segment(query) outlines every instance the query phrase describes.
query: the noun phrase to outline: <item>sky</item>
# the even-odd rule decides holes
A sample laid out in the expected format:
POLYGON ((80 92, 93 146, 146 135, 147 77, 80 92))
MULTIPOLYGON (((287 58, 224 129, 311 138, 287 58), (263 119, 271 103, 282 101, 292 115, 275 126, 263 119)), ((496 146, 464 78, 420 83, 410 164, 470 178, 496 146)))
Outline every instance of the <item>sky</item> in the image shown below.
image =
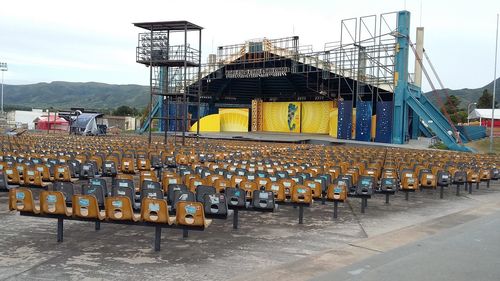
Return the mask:
MULTIPOLYGON (((281 0, 212 1, 174 0, 167 1, 145 0, 138 1, 120 0, 70 0, 30 0, 3 1, 0 7, 0 62, 8 62, 9 70, 5 74, 5 84, 26 84, 56 81, 87 82, 91 81, 118 84, 149 84, 149 72, 145 66, 135 63, 135 48, 137 44, 137 35, 141 30, 133 26, 133 22, 187 20, 204 27, 202 35, 202 57, 205 62, 209 53, 216 53, 217 46, 243 43, 247 40, 257 38, 278 38, 299 35, 301 45, 312 45, 314 50, 321 51, 326 42, 340 41, 340 23, 342 19, 374 15, 406 9, 411 12, 411 37, 415 42, 415 28, 422 25, 425 29, 424 46, 445 87, 453 89, 482 87, 493 80, 496 19, 496 13, 500 13, 500 1, 490 0, 467 1, 463 0, 331 0, 327 1, 281 0)), ((423 90, 430 90, 429 85, 425 82, 423 90)))

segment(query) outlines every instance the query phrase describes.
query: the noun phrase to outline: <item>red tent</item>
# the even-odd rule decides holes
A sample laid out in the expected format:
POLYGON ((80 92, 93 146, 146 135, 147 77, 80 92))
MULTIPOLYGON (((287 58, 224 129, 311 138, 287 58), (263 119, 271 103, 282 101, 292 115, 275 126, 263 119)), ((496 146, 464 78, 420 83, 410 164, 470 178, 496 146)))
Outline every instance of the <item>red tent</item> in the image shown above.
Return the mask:
POLYGON ((69 129, 69 123, 68 121, 64 119, 54 115, 50 115, 50 119, 49 121, 49 116, 42 116, 34 120, 35 126, 36 129, 41 130, 57 130, 68 131, 69 129))

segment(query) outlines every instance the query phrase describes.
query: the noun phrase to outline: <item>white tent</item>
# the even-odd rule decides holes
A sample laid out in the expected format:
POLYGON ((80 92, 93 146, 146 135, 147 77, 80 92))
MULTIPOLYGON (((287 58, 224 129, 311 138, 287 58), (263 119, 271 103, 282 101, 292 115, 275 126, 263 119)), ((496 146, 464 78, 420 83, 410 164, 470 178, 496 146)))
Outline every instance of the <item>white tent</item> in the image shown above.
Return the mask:
MULTIPOLYGON (((491 119, 492 117, 492 109, 475 109, 469 114, 468 119, 491 119)), ((500 109, 495 109, 494 114, 494 119, 496 120, 500 120, 500 109)))

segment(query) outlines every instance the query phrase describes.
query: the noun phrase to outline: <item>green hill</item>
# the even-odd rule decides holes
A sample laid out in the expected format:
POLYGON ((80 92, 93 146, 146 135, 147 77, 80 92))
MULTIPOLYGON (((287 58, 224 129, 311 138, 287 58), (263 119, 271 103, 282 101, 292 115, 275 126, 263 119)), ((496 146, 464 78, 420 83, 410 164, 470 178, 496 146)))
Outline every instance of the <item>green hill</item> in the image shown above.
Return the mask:
POLYGON ((82 107, 92 109, 102 109, 115 108, 124 105, 141 109, 147 105, 149 100, 149 87, 138 85, 116 85, 92 82, 85 83, 69 82, 53 82, 49 83, 41 83, 25 85, 4 85, 4 102, 6 106, 17 107, 24 107, 45 108, 52 107, 56 109, 68 109, 72 107, 82 107))
MULTIPOLYGON (((446 92, 449 96, 454 95, 458 97, 461 102, 460 107, 466 108, 468 104, 473 102, 477 102, 479 98, 482 94, 484 89, 487 89, 491 94, 493 91, 493 82, 480 88, 473 89, 469 89, 465 88, 466 89, 453 90, 449 89, 445 90, 436 90, 437 95, 433 92, 428 92, 424 94, 436 105, 439 105, 438 100, 438 96, 442 97, 441 98, 442 102, 445 102, 446 92)), ((497 101, 500 100, 500 78, 496 80, 497 96, 497 101)))

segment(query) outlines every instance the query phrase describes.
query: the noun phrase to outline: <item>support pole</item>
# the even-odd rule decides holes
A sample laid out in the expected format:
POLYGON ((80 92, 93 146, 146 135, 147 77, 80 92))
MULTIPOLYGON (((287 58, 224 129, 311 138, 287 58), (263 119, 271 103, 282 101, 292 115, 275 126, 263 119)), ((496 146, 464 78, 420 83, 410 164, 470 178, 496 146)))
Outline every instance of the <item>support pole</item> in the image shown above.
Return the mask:
POLYGON ((405 193, 405 200, 408 201, 409 199, 409 191, 404 191, 405 193))
POLYGON ((2 116, 5 112, 4 111, 4 72, 8 70, 7 63, 0 62, 0 72, 2 73, 1 80, 1 112, 2 116))
POLYGON ((496 74, 497 68, 497 64, 498 44, 498 39, 499 19, 499 14, 497 14, 496 36, 495 52, 495 55, 494 64, 495 62, 494 69, 493 90, 492 99, 492 111, 490 129, 490 136, 489 153, 493 153, 493 147, 494 127, 494 123, 495 119, 494 116, 495 110, 496 92, 496 88, 497 80, 496 82, 497 72, 496 74))
POLYGON ((155 228, 155 232, 154 249, 156 251, 160 251, 161 237, 161 228, 160 226, 156 226, 155 228))
POLYGON ((468 193, 471 194, 472 194, 472 183, 468 183, 468 193))
MULTIPOLYGON (((167 94, 163 97, 164 99, 164 109, 163 109, 165 113, 164 115, 165 119, 163 120, 164 122, 164 146, 167 147, 168 141, 168 133, 170 121, 169 98, 169 85, 170 81, 169 79, 170 71, 170 67, 166 67, 166 71, 164 87, 164 92, 167 94)), ((167 42, 166 46, 167 54, 167 58, 169 58, 170 36, 170 32, 171 31, 167 30, 167 42)))
POLYGON ((57 242, 63 242, 63 225, 64 219, 62 218, 58 218, 57 225, 57 242))
POLYGON ((458 183, 456 186, 456 196, 460 196, 460 187, 458 183))
POLYGON ((233 220, 233 229, 238 229, 238 209, 234 209, 233 220))
POLYGON ((101 224, 99 221, 96 221, 95 224, 95 230, 98 231, 100 230, 101 224))
POLYGON ((336 219, 337 219, 338 211, 338 201, 334 201, 334 207, 333 218, 336 219))
POLYGON ((442 185, 440 185, 440 199, 443 199, 444 195, 444 186, 442 185))
POLYGON ((199 33, 199 53, 198 72, 198 80, 199 86, 198 84, 197 107, 198 107, 197 112, 197 132, 196 131, 197 136, 196 139, 197 143, 199 142, 200 126, 200 121, 201 117, 200 110, 200 102, 202 90, 202 86, 203 84, 201 78, 201 50, 202 32, 200 28, 199 33))
POLYGON ((390 199, 390 195, 391 194, 387 193, 385 195, 385 204, 389 204, 390 199))
POLYGON ((364 214, 365 212, 365 207, 366 207, 364 202, 364 198, 361 198, 361 213, 364 214))
POLYGON ((299 224, 303 224, 303 222, 304 208, 302 204, 300 204, 299 207, 299 224))
POLYGON ((187 98, 187 24, 186 22, 184 29, 184 67, 183 88, 183 106, 182 104, 183 112, 182 121, 183 125, 181 126, 182 128, 182 145, 185 146, 185 137, 187 126, 188 103, 187 98))
POLYGON ((149 115, 150 121, 149 119, 148 142, 148 148, 151 144, 152 138, 152 128, 153 118, 152 114, 154 105, 153 104, 153 26, 151 26, 151 30, 150 34, 151 38, 150 55, 150 66, 149 64, 150 72, 150 102, 149 115))
POLYGON ((405 137, 408 132, 408 107, 405 101, 408 89, 408 68, 409 46, 409 37, 410 15, 410 11, 400 11, 397 15, 397 20, 398 24, 397 29, 397 45, 395 57, 394 76, 395 85, 394 92, 393 126, 392 131, 392 143, 401 144, 405 143, 405 137))

